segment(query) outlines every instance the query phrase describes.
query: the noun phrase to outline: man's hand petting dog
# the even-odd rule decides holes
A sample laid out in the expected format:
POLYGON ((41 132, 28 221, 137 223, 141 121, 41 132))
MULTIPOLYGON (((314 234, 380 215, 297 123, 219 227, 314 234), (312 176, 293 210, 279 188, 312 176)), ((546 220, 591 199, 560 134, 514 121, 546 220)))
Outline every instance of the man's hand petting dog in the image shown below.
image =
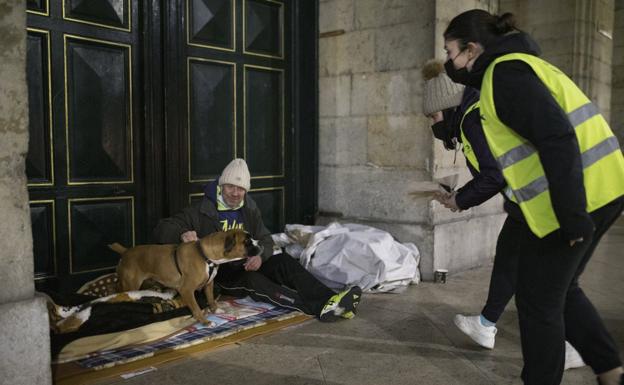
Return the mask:
POLYGON ((244 267, 246 271, 256 271, 260 268, 262 264, 262 260, 260 256, 253 256, 248 258, 246 262, 244 263, 244 267))
POLYGON ((180 236, 181 240, 183 243, 196 241, 199 239, 197 235, 196 231, 189 231, 182 233, 180 236))

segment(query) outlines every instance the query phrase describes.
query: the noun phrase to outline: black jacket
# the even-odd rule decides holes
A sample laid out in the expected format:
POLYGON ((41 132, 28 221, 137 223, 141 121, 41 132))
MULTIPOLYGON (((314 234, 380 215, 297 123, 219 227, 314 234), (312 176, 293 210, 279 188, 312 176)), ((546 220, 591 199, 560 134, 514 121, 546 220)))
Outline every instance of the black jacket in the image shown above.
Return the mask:
MULTIPOLYGON (((218 213, 215 204, 205 195, 202 201, 187 208, 181 212, 171 217, 160 220, 154 231, 153 236, 154 242, 164 244, 177 244, 181 242, 180 235, 187 231, 196 231, 199 238, 215 232, 221 231, 221 226, 219 222, 218 213)), ((245 197, 245 205, 240 209, 244 218, 245 230, 249 232, 254 239, 258 240, 264 249, 261 260, 266 261, 273 253, 273 241, 270 233, 263 223, 260 211, 253 199, 247 194, 245 197)))
MULTIPOLYGON (((481 124, 479 108, 470 112, 465 118, 463 123, 464 133, 472 148, 479 164, 479 171, 473 168, 469 162, 466 162, 473 178, 458 190, 456 197, 456 203, 460 209, 464 210, 472 207, 477 206, 491 198, 501 191, 506 185, 504 178, 488 146, 481 124)), ((452 124, 456 124, 457 131, 466 110, 479 99, 479 92, 473 88, 466 87, 462 97, 462 101, 455 113, 452 124)), ((457 132, 457 137, 461 142, 461 134, 457 132)))
MULTIPOLYGON (((543 83, 526 63, 519 61, 507 61, 496 65, 493 75, 493 92, 496 111, 501 121, 530 142, 537 150, 547 179, 554 211, 561 227, 560 231, 565 240, 570 240, 591 235, 595 226, 586 210, 586 200, 579 146, 573 128, 564 112, 543 83)), ((488 46, 475 62, 471 71, 468 85, 480 88, 484 73, 491 62, 498 57, 510 53, 523 53, 539 56, 539 49, 536 43, 524 32, 514 32, 500 38, 488 46)), ((518 206, 510 202, 506 202, 505 207, 509 214, 518 219, 524 220, 518 206)))

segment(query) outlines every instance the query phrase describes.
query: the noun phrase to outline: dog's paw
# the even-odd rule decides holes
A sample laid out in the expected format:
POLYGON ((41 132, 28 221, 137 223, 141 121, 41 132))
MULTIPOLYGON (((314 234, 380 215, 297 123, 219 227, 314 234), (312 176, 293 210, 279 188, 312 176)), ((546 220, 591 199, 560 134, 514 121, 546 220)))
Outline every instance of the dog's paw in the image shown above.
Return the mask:
POLYGON ((224 314, 225 312, 226 311, 220 308, 216 308, 213 312, 215 314, 224 314))
POLYGON ((205 319, 201 321, 202 325, 206 327, 212 327, 216 325, 211 321, 206 319, 205 319))

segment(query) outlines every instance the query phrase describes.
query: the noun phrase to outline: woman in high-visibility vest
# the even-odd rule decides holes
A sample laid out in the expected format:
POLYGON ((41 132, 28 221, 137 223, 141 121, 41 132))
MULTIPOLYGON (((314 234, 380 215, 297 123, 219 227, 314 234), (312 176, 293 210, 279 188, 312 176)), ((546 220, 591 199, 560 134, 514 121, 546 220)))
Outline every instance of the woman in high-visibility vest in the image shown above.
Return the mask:
MULTIPOLYGON (((434 136, 443 142, 446 149, 458 151, 460 146, 466 160, 466 164, 473 178, 455 192, 437 194, 437 200, 452 211, 463 210, 478 206, 499 193, 505 198, 506 205, 510 204, 509 190, 494 157, 488 147, 481 123, 478 90, 453 83, 444 70, 442 61, 431 60, 424 64, 422 72, 424 82, 423 113, 434 121, 432 128, 434 136)), ((497 330, 496 325, 507 305, 515 293, 518 255, 503 248, 496 253, 492 270, 487 300, 480 314, 471 316, 457 314, 454 318, 455 325, 465 334, 480 346, 489 349, 494 349, 497 330)), ((566 341, 565 369, 581 367, 586 365, 576 350, 566 341)), ((513 240, 501 238, 496 243, 504 246, 513 240)), ((506 231, 501 234, 511 235, 506 231)))
POLYGON ((483 10, 471 10, 456 16, 449 24, 444 34, 447 61, 445 65, 448 75, 456 82, 479 88, 481 92, 480 103, 483 129, 489 146, 510 189, 513 204, 506 205, 508 217, 500 236, 515 240, 497 247, 519 252, 516 297, 524 362, 522 378, 526 384, 560 384, 564 362, 564 344, 565 338, 578 350, 586 363, 592 367, 602 385, 624 384, 624 377, 618 348, 606 329, 596 310, 580 288, 578 279, 603 234, 621 214, 624 207, 624 159, 617 140, 596 107, 565 74, 539 57, 528 35, 515 28, 512 14, 494 16, 483 10))

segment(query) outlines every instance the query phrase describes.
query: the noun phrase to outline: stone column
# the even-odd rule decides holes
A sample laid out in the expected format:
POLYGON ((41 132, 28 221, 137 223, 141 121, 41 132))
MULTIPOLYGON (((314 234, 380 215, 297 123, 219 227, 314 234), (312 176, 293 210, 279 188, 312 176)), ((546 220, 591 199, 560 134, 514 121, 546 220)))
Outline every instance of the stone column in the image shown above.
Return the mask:
POLYGON ((422 90, 420 67, 425 60, 433 56, 432 23, 434 9, 428 0, 399 0, 389 1, 367 0, 332 0, 320 2, 319 79, 319 103, 320 107, 319 132, 319 223, 326 223, 335 219, 345 222, 358 222, 387 230, 401 240, 416 243, 423 254, 431 255, 432 238, 429 224, 429 205, 426 199, 413 199, 408 196, 410 183, 430 180, 432 139, 426 118, 421 114, 422 90))
POLYGON ((31 227, 25 171, 25 158, 28 146, 28 98, 26 82, 26 23, 25 0, 1 0, 0 5, 0 91, 0 178, 0 212, 3 216, 0 225, 0 312, 0 384, 51 384, 49 334, 47 312, 44 300, 34 295, 34 283, 31 227))

